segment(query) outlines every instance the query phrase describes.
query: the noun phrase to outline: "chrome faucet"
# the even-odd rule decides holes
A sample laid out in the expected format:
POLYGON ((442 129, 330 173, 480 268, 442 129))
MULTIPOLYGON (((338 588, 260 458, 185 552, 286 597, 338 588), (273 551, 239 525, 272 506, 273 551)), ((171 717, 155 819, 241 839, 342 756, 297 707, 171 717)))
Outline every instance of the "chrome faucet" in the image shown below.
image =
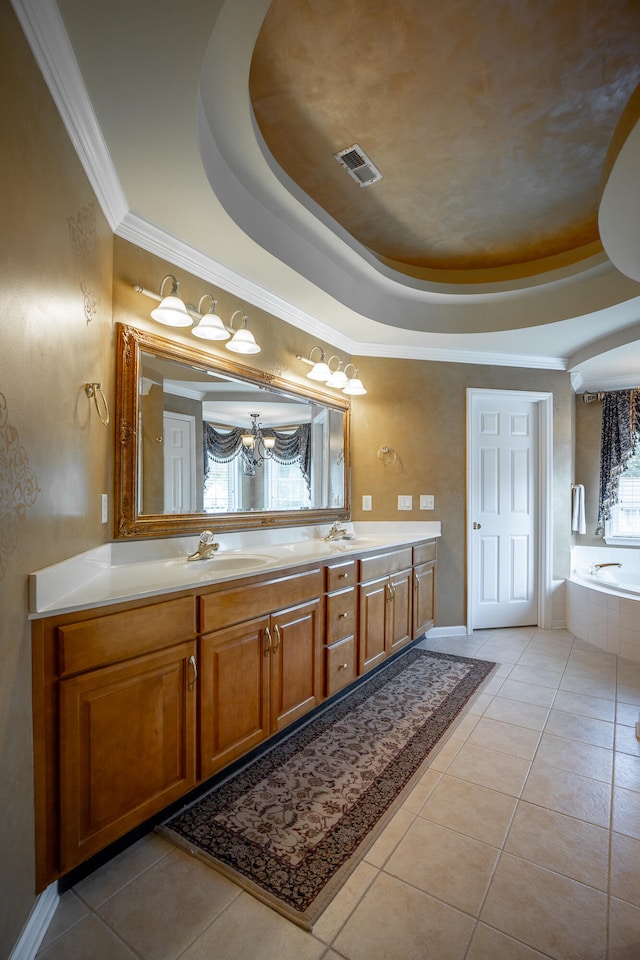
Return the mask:
POLYGON ((197 550, 193 554, 188 556, 187 560, 192 561, 209 559, 219 548, 219 543, 215 542, 213 532, 209 530, 204 530, 201 534, 197 550))
POLYGON ((595 563, 591 562, 589 569, 589 573, 592 575, 596 574, 600 569, 608 567, 622 567, 622 563, 618 562, 613 562, 595 563))
POLYGON ((335 522, 327 535, 324 539, 326 541, 332 541, 340 539, 345 539, 347 536, 347 530, 340 527, 338 522, 335 522))

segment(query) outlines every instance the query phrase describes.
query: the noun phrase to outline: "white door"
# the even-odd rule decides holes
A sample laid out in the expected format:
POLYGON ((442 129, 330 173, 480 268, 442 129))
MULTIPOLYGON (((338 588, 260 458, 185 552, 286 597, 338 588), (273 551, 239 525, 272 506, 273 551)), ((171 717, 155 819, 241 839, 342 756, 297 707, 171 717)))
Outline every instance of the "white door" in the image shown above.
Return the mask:
POLYGON ((192 416, 165 412, 163 416, 164 456, 164 512, 171 514, 194 513, 195 508, 195 420, 192 416))
POLYGON ((538 404, 530 399, 519 399, 517 392, 473 393, 471 397, 470 422, 470 468, 469 511, 471 620, 475 629, 529 625, 538 623, 538 485, 539 463, 538 432, 538 404))

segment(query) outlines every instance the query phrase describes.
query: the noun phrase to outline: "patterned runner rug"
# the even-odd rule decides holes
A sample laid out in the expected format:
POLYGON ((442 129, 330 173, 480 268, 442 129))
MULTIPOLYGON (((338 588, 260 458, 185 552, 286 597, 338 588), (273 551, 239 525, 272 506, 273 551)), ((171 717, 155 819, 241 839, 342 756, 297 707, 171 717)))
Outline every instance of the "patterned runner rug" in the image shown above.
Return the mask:
POLYGON ((167 838, 200 857, 278 911, 308 930, 380 833, 420 773, 421 766, 455 724, 459 714, 492 671, 494 663, 423 650, 411 650, 248 765, 179 812, 158 829, 167 838))

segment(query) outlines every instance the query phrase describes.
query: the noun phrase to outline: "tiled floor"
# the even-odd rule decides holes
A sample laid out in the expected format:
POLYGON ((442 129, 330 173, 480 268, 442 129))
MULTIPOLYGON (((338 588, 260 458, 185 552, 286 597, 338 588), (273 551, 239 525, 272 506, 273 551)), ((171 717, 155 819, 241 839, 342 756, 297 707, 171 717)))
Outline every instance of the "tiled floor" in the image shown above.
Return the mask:
POLYGON ((398 813, 309 934, 301 930, 204 865, 151 834, 64 895, 38 955, 41 960, 288 960, 517 960, 640 960, 640 743, 634 734, 640 708, 640 666, 595 649, 566 632, 522 628, 474 633, 473 637, 433 641, 432 648, 499 661, 501 666, 429 767, 398 813))

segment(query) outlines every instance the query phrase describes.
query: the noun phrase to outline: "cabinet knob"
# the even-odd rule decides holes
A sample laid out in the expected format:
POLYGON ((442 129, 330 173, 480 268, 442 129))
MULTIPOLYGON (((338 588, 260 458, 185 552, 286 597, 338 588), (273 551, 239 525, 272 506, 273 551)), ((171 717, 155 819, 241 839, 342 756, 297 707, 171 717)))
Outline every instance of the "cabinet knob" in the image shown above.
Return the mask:
POLYGON ((343 670, 348 668, 348 663, 344 663, 340 665, 339 665, 338 669, 343 670))
POLYGON ((340 614, 338 618, 341 619, 346 619, 349 617, 349 613, 348 612, 344 612, 340 614))
POLYGON ((341 579, 347 579, 349 575, 348 572, 343 572, 344 573, 341 573, 337 576, 341 579))

